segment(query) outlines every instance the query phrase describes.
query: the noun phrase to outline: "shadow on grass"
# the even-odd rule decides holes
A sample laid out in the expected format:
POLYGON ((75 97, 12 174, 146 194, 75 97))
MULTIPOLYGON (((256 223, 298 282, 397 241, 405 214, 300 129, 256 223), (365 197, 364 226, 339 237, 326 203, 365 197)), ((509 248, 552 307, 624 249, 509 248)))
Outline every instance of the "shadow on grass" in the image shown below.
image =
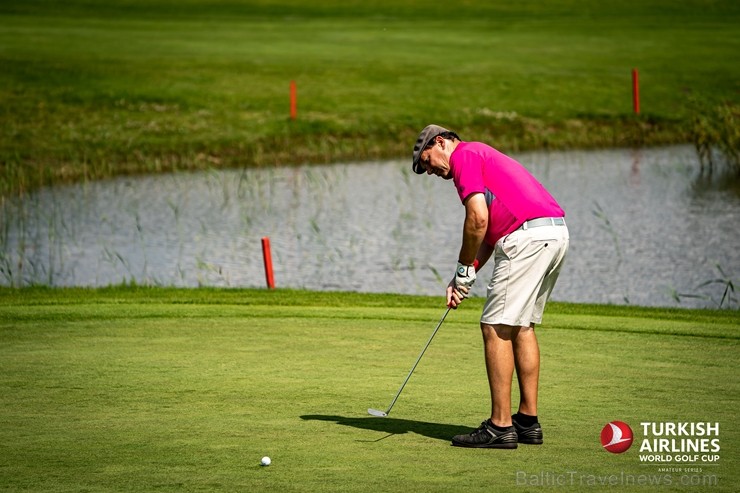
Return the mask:
POLYGON ((455 435, 470 432, 471 428, 465 426, 427 422, 386 417, 386 418, 368 416, 364 418, 323 415, 302 415, 301 419, 306 420, 329 421, 344 426, 354 427, 359 429, 372 430, 388 433, 388 435, 375 441, 379 441, 392 435, 410 433, 414 433, 431 438, 448 441, 455 435))

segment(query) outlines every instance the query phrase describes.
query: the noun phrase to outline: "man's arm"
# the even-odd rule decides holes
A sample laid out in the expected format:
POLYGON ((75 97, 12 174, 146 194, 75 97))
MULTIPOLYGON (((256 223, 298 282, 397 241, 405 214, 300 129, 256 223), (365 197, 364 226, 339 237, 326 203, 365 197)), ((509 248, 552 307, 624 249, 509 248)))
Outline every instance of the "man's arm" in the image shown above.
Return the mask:
POLYGON ((482 268, 487 262, 490 258, 494 251, 494 246, 489 245, 485 240, 481 244, 477 254, 476 259, 478 262, 478 269, 482 268))
MULTIPOLYGON (((474 193, 465 198, 464 203, 466 214, 463 230, 463 235, 462 244, 459 255, 459 262, 466 265, 473 265, 486 233, 488 225, 488 209, 484 194, 480 193, 474 193)), ((488 259, 480 259, 484 262, 488 259)))
POLYGON ((477 255, 481 255, 477 267, 481 267, 490 257, 490 250, 483 240, 488 226, 488 210, 484 195, 480 193, 475 193, 470 195, 465 199, 464 204, 466 211, 466 216, 463 228, 463 239, 459 257, 458 267, 455 275, 446 290, 447 300, 447 305, 452 308, 457 308, 464 298, 468 296, 469 290, 475 280, 475 267, 477 255))

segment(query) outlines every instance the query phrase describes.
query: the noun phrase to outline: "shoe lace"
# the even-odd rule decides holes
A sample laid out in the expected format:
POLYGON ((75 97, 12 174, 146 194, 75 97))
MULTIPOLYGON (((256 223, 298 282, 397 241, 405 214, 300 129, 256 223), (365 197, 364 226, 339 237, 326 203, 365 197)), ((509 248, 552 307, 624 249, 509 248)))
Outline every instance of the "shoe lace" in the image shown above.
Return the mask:
POLYGON ((487 425, 486 421, 483 421, 479 427, 470 434, 476 436, 486 433, 484 434, 488 435, 489 434, 487 430, 487 425))

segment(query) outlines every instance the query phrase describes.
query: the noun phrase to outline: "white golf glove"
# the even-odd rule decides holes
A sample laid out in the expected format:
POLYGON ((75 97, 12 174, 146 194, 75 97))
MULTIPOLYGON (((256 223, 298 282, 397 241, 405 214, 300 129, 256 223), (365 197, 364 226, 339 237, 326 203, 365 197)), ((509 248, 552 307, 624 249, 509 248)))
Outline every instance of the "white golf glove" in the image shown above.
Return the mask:
POLYGON ((467 298, 476 279, 476 270, 474 265, 466 265, 458 262, 454 279, 454 286, 463 298, 467 298))

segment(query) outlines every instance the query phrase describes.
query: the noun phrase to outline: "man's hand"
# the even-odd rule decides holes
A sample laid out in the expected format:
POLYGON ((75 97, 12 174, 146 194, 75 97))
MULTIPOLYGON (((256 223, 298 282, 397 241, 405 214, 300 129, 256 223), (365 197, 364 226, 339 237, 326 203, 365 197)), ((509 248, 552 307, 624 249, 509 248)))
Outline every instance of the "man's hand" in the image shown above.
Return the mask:
POLYGON ((456 309, 463 302, 464 296, 460 292, 456 290, 455 286, 455 282, 454 277, 448 285, 446 289, 447 306, 456 309))
POLYGON ((458 262, 454 279, 454 287, 462 296, 462 298, 467 298, 472 287, 476 279, 476 270, 474 265, 466 265, 458 262))
POLYGON ((446 288, 447 306, 455 309, 461 304, 463 300, 469 296, 470 290, 476 279, 476 272, 480 266, 477 258, 472 265, 468 265, 458 262, 456 273, 446 288))

